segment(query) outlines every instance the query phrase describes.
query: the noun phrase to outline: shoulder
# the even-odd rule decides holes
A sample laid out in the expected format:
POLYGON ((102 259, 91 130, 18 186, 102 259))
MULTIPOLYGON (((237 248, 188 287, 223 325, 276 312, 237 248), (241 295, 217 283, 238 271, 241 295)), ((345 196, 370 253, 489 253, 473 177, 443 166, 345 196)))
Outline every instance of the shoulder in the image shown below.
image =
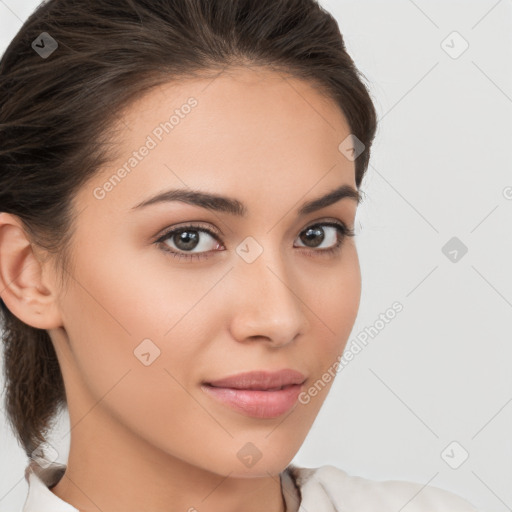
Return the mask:
POLYGON ((343 470, 331 465, 327 465, 316 468, 303 468, 290 464, 288 468, 301 492, 301 510, 314 510, 325 503, 325 510, 332 510, 329 505, 334 504, 336 510, 342 510, 346 512, 367 512, 374 511, 377 506, 380 512, 395 512, 399 510, 406 512, 479 512, 471 504, 458 495, 437 487, 423 485, 419 483, 394 480, 378 481, 348 474, 343 470))

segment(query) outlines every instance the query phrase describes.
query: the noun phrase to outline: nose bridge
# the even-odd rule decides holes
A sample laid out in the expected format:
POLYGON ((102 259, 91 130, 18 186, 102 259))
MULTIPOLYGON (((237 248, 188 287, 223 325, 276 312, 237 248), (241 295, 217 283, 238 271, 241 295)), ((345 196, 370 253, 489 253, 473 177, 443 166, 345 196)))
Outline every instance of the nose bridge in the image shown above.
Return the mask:
POLYGON ((257 240, 249 236, 239 244, 236 250, 238 256, 234 270, 236 281, 238 285, 232 321, 233 335, 241 340, 255 336, 268 338, 275 344, 285 344, 293 340, 304 327, 305 320, 303 304, 293 286, 294 277, 286 261, 286 256, 282 253, 280 244, 272 241, 272 236, 261 237, 257 240))

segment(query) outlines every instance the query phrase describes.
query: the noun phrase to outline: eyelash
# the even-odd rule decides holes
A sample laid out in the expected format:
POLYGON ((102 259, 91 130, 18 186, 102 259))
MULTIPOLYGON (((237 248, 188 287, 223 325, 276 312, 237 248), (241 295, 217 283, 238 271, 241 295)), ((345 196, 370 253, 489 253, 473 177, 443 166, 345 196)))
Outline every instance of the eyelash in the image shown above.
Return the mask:
MULTIPOLYGON (((179 252, 171 248, 163 242, 179 232, 190 230, 207 233, 220 243, 219 236, 215 232, 197 225, 191 224, 170 230, 157 239, 154 243, 161 246, 163 251, 178 259, 191 260, 196 259, 198 260, 210 258, 209 253, 218 251, 206 251, 198 253, 193 253, 179 252)), ((304 247, 300 247, 302 253, 311 256, 313 253, 328 257, 333 256, 340 252, 344 241, 346 237, 354 237, 355 233, 353 229, 348 228, 344 223, 338 222, 317 222, 306 227, 301 233, 311 228, 322 226, 327 226, 336 228, 339 235, 339 239, 335 245, 328 249, 308 249, 304 247)))

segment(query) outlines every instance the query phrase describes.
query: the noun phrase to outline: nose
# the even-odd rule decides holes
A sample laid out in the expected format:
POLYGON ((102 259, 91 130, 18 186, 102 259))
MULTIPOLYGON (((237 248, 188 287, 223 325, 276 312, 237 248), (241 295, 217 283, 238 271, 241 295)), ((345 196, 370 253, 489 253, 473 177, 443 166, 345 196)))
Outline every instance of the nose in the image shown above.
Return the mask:
POLYGON ((265 250, 254 262, 248 263, 242 260, 237 262, 232 272, 231 281, 233 288, 228 292, 233 299, 231 304, 230 329, 232 337, 240 342, 255 340, 265 341, 270 347, 281 347, 293 342, 297 336, 305 332, 308 326, 307 307, 298 289, 297 280, 293 274, 293 269, 287 267, 278 251, 265 250))

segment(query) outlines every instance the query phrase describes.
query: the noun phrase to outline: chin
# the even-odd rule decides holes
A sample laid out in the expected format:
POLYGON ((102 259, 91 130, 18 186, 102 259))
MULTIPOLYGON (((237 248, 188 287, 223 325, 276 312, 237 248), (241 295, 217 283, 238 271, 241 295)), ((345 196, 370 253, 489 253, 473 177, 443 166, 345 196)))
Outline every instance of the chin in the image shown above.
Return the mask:
POLYGON ((271 476, 277 476, 285 469, 288 464, 267 466, 259 463, 252 468, 249 468, 245 470, 241 469, 234 470, 229 472, 229 476, 232 478, 267 478, 271 476))

